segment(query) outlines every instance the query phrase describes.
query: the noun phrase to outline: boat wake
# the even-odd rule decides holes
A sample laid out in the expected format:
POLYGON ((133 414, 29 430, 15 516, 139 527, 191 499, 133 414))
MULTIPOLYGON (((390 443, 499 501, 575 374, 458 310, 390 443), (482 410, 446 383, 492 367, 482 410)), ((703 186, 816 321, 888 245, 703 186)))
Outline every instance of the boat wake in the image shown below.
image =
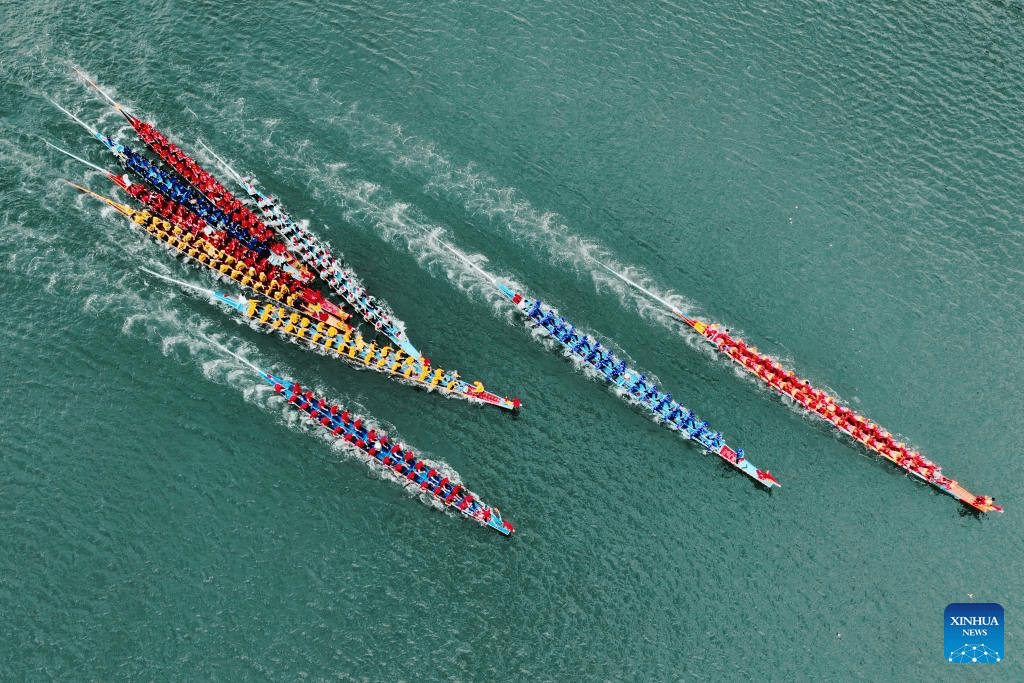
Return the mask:
MULTIPOLYGON (((507 298, 496 288, 500 282, 518 290, 525 289, 514 278, 490 272, 486 269, 488 258, 481 254, 468 254, 455 247, 445 228, 419 217, 415 206, 392 200, 381 186, 364 181, 348 186, 339 182, 330 183, 346 206, 346 220, 356 224, 370 224, 386 240, 407 249, 421 266, 434 275, 439 271, 460 291, 469 296, 485 300, 499 318, 513 325, 521 325, 530 332, 532 337, 550 350, 557 350, 582 373, 595 380, 602 377, 590 365, 562 349, 560 345, 509 306, 507 298)), ((610 337, 602 336, 606 341, 615 342, 610 337)), ((584 331, 594 336, 593 331, 584 331)))
MULTIPOLYGON (((550 264, 563 268, 568 265, 588 274, 598 291, 608 290, 614 293, 623 306, 678 333, 696 348, 700 337, 677 320, 664 306, 677 310, 692 311, 694 305, 676 292, 659 289, 649 276, 636 267, 618 262, 607 248, 595 241, 575 233, 558 213, 537 209, 513 187, 505 186, 474 163, 460 165, 440 151, 435 144, 404 132, 401 127, 352 106, 329 120, 350 135, 354 146, 381 157, 395 169, 412 174, 421 180, 423 193, 439 201, 459 203, 470 215, 484 218, 487 225, 502 229, 529 246, 532 255, 543 255, 550 264), (626 279, 647 290, 657 302, 621 280, 626 279)), ((353 205, 374 204, 368 194, 350 193, 336 186, 353 205)), ((358 221, 363 216, 357 211, 350 218, 358 221)), ((380 187, 366 183, 377 192, 380 187)))

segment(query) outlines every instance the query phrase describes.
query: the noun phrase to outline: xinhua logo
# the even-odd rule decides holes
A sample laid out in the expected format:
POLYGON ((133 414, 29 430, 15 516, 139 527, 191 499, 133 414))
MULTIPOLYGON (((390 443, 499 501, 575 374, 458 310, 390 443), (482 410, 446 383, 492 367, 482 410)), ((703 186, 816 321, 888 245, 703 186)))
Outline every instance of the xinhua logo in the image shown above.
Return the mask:
POLYGON ((1004 611, 1002 606, 996 603, 952 603, 945 608, 944 647, 946 660, 952 663, 997 663, 1003 659, 1004 635, 1004 611))

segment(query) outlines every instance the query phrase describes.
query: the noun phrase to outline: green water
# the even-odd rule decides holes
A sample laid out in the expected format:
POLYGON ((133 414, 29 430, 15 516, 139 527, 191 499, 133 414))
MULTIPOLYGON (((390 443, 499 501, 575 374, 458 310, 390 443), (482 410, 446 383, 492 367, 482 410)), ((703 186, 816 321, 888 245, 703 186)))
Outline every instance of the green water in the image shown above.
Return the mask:
POLYGON ((0 678, 7 680, 937 680, 1021 680, 1021 424, 1024 171, 1024 9, 1019 2, 946 2, 907 5, 786 3, 787 9, 738 3, 261 3, 21 3, 2 7, 0 231, 3 403, 0 421, 0 678), (39 135, 113 171, 113 161, 46 97, 129 144, 138 144, 123 120, 74 77, 73 63, 199 157, 201 139, 248 173, 339 251, 407 324, 411 339, 436 362, 525 402, 520 418, 409 389, 238 325, 211 304, 138 272, 140 264, 207 287, 212 282, 129 230, 123 219, 71 193, 62 177, 109 189, 102 176, 44 147, 39 135), (851 445, 744 377, 599 266, 620 269, 688 313, 722 323, 911 443, 973 491, 995 495, 1007 513, 982 519, 851 445), (778 477, 784 488, 771 495, 642 415, 530 334, 480 277, 438 248, 431 234, 448 241, 611 344, 778 477), (420 503, 291 415, 252 372, 208 343, 210 339, 349 406, 454 470, 519 528, 511 540, 420 503), (1000 602, 1006 609, 1005 661, 966 669, 943 660, 943 609, 970 600, 1000 602))

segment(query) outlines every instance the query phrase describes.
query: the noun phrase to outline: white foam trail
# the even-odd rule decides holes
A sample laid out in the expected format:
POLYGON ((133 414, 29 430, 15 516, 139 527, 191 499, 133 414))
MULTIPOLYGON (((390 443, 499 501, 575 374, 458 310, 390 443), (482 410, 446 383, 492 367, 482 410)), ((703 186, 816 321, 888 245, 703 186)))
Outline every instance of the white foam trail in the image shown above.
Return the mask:
POLYGON ((85 165, 90 167, 106 175, 110 175, 108 171, 68 151, 45 140, 42 140, 46 145, 80 162, 85 165))
POLYGON ((211 339, 210 343, 217 348, 238 360, 255 371, 259 374, 265 374, 264 371, 243 357, 224 346, 211 339))
MULTIPOLYGON (((683 329, 672 315, 624 286, 624 281, 634 269, 614 261, 608 249, 594 241, 575 234, 557 213, 534 208, 515 188, 500 185, 497 180, 472 163, 460 166, 438 150, 435 144, 404 132, 401 126, 362 112, 353 104, 341 114, 330 119, 353 138, 353 143, 382 157, 394 166, 423 177, 423 189, 427 194, 443 201, 456 200, 471 214, 485 217, 489 224, 503 226, 516 237, 536 247, 532 254, 546 253, 550 262, 559 266, 570 264, 581 270, 589 272, 597 288, 607 287, 617 294, 623 307, 631 307, 641 315, 675 331, 683 329), (605 270, 613 272, 617 279, 607 278, 605 270)), ((671 293, 656 293, 650 285, 642 289, 663 305, 678 311, 692 310, 693 306, 671 293)), ((631 280, 634 286, 638 285, 639 275, 631 280)), ((683 331, 683 337, 693 334, 683 331)))
POLYGON ((95 136, 99 137, 100 135, 97 130, 87 124, 55 101, 49 98, 47 98, 52 104, 88 131, 95 136))
POLYGON ((487 259, 480 255, 470 255, 455 248, 442 227, 419 219, 414 208, 407 204, 391 200, 379 186, 368 182, 347 183, 326 175, 320 175, 320 180, 328 184, 330 191, 340 196, 344 204, 344 219, 352 224, 371 225, 384 240, 394 243, 402 243, 421 265, 429 270, 436 265, 443 268, 449 280, 465 293, 479 295, 492 304, 504 299, 495 288, 498 281, 512 282, 511 278, 497 276, 486 271, 481 264, 487 259))
POLYGON ((110 104, 120 113, 122 109, 121 106, 98 85, 78 67, 73 65, 72 67, 78 76, 84 80, 110 104))
POLYGON ((456 256, 462 262, 478 273, 497 287, 499 280, 485 271, 471 260, 467 255, 439 238, 435 234, 434 237, 438 244, 456 256))
POLYGON ((158 273, 145 267, 141 267, 138 269, 151 275, 182 287, 191 289, 205 294, 211 298, 214 298, 215 292, 212 290, 158 273))
POLYGON ((646 288, 630 279, 621 273, 611 268, 603 263, 598 263, 598 265, 619 279, 649 296, 662 304, 671 311, 679 315, 685 315, 668 301, 646 288))

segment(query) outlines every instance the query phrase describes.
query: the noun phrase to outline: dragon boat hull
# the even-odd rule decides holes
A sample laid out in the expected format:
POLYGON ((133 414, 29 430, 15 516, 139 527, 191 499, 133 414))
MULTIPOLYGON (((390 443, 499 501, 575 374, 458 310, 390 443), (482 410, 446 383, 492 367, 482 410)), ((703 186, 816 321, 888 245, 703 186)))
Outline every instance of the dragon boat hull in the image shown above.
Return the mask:
MULTIPOLYGON (((714 433, 706 430, 707 424, 700 428, 695 415, 679 403, 671 400, 670 396, 657 393, 647 396, 633 394, 637 386, 644 386, 644 377, 636 371, 624 366, 616 373, 614 367, 599 367, 587 357, 600 345, 591 346, 586 343, 586 337, 575 333, 574 325, 566 335, 557 334, 538 322, 539 327, 573 356, 583 360, 606 381, 621 388, 632 402, 645 408, 662 424, 699 444, 706 451, 715 454, 725 462, 767 489, 781 486, 770 472, 758 469, 743 455, 715 437, 714 433), (685 419, 677 417, 684 413, 689 416, 685 419)), ((546 316, 553 310, 542 308, 539 300, 527 298, 504 285, 498 284, 498 289, 520 313, 529 320, 536 322, 530 311, 536 306, 546 316)))
POLYGON ((955 480, 942 475, 939 467, 892 439, 889 434, 863 417, 840 405, 835 398, 823 391, 816 390, 790 372, 785 372, 771 359, 720 331, 717 325, 707 325, 699 321, 686 318, 680 314, 692 327, 741 368, 775 391, 792 399, 806 410, 820 417, 838 431, 915 478, 956 499, 973 510, 984 513, 1003 511, 990 496, 979 496, 967 490, 955 480))
POLYGON ((438 471, 438 466, 397 444, 391 443, 387 436, 362 424, 363 420, 309 392, 303 393, 299 385, 267 372, 260 371, 261 378, 286 400, 289 405, 305 414, 308 418, 335 437, 344 441, 360 451, 370 463, 400 478, 407 486, 417 488, 420 493, 428 496, 443 506, 496 531, 505 536, 510 536, 515 530, 512 524, 503 519, 499 510, 481 502, 477 496, 457 481, 451 480, 438 471))

